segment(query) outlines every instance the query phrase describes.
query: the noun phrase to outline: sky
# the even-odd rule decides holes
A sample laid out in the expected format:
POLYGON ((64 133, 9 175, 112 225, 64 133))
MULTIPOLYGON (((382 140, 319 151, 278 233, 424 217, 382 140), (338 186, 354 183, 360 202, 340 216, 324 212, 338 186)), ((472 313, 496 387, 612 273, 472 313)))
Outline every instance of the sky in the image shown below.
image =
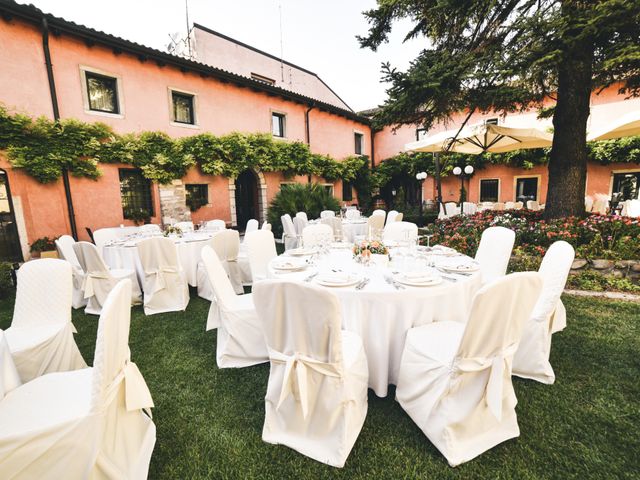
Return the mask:
MULTIPOLYGON (((397 23, 389 42, 380 47, 377 52, 360 48, 356 35, 365 35, 369 26, 361 12, 375 7, 376 0, 188 0, 190 24, 197 23, 280 57, 280 11, 282 18, 282 51, 284 59, 316 73, 348 104, 356 111, 374 107, 382 103, 386 97, 386 84, 380 82, 381 63, 388 61, 395 67, 404 70, 425 44, 423 39, 403 43, 403 37, 410 28, 408 23, 397 23)), ((172 33, 186 33, 185 0, 112 0, 108 2, 93 0, 19 0, 19 3, 30 3, 44 11, 71 21, 151 47, 165 51, 172 33)))

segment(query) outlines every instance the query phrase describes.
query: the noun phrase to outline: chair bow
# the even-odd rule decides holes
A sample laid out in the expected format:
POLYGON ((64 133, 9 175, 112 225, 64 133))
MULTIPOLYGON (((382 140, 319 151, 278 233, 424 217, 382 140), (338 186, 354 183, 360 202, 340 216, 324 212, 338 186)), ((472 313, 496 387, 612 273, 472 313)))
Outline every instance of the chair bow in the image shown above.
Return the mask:
POLYGON ((269 356, 272 363, 285 363, 285 371, 279 399, 276 409, 279 409, 282 404, 287 397, 294 392, 294 384, 297 384, 298 396, 296 400, 300 402, 302 410, 303 416, 306 419, 309 407, 308 405, 307 370, 309 368, 323 375, 338 378, 342 377, 342 369, 340 364, 322 362, 297 352, 292 355, 287 355, 269 348, 269 356))
POLYGON ((179 273, 178 268, 168 266, 164 266, 147 272, 146 276, 155 276, 154 284, 153 286, 152 293, 155 293, 166 288, 167 284, 166 274, 175 274, 179 273))
POLYGON ((490 368, 489 378, 485 390, 484 398, 490 411, 499 422, 502 418, 502 407, 505 363, 507 359, 513 357, 518 347, 518 342, 508 346, 492 357, 476 357, 459 359, 456 364, 457 369, 464 372, 479 372, 490 368))
POLYGON ((86 274, 86 275, 83 281, 82 288, 84 292, 84 297, 85 299, 93 297, 95 294, 94 278, 95 279, 101 280, 110 278, 108 272, 94 272, 86 274))
POLYGON ((135 363, 128 359, 125 363, 122 369, 106 389, 104 407, 110 405, 118 391, 120 383, 124 381, 125 385, 125 404, 127 411, 142 409, 152 418, 151 409, 154 405, 150 392, 144 378, 135 363))

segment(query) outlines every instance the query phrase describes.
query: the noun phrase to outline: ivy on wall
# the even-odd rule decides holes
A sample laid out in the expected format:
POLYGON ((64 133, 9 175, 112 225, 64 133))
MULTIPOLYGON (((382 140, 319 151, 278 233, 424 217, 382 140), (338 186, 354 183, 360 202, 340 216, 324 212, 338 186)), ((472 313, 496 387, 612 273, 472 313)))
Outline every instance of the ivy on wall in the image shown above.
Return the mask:
POLYGON ((329 156, 312 153, 307 145, 301 142, 287 142, 274 140, 270 134, 252 134, 236 133, 220 136, 204 133, 175 140, 163 132, 117 135, 106 125, 99 123, 86 123, 75 120, 53 121, 43 117, 36 119, 20 114, 11 114, 0 105, 0 149, 5 149, 13 167, 22 169, 42 183, 55 182, 66 168, 74 176, 96 179, 101 175, 98 163, 125 163, 140 168, 147 179, 164 184, 183 177, 192 166, 198 165, 203 173, 234 178, 249 167, 266 172, 283 172, 284 176, 303 175, 318 175, 329 181, 340 179, 354 181, 367 165, 367 157, 355 155, 338 162, 329 156))

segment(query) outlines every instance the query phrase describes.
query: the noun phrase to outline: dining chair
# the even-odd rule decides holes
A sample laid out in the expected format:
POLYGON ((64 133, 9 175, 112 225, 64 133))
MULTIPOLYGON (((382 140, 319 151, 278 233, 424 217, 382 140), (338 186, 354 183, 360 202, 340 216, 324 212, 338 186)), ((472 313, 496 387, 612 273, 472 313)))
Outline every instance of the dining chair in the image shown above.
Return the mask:
POLYGON ((257 231, 252 233, 246 238, 247 248, 247 253, 252 279, 252 285, 259 281, 267 279, 267 271, 269 262, 273 259, 277 257, 277 253, 273 234, 269 231, 257 231))
POLYGON ((139 227, 138 232, 144 235, 145 234, 160 234, 163 232, 162 231, 159 225, 155 224, 144 224, 139 227))
POLYGON ((261 229, 264 230, 272 231, 272 225, 266 221, 262 223, 261 229))
POLYGON ((402 222, 403 220, 404 214, 403 212, 399 212, 396 216, 395 218, 395 222, 402 222))
POLYGON ((386 216, 385 225, 385 226, 396 221, 396 218, 398 214, 398 211, 394 210, 390 210, 386 216))
POLYGON ((0 463, 3 478, 36 478, 40 479, 85 478, 146 478, 156 439, 156 428, 149 414, 154 402, 139 369, 131 360, 128 342, 130 319, 131 282, 127 278, 114 287, 105 301, 98 325, 93 367, 41 376, 9 392, 0 402, 0 463))
POLYGON ((301 236, 303 231, 303 230, 310 224, 301 217, 295 216, 297 217, 293 218, 293 222, 297 236, 301 236))
POLYGON ((264 336, 262 321, 258 318, 251 294, 236 295, 220 261, 214 250, 209 246, 205 246, 201 253, 203 262, 216 299, 211 304, 207 321, 206 330, 217 329, 216 361, 219 368, 238 368, 268 362, 268 354, 264 336))
POLYGON ((281 216, 281 221, 283 229, 282 241, 284 245, 285 250, 296 248, 298 246, 299 240, 296 230, 291 217, 289 214, 284 214, 286 215, 281 216))
POLYGON ((482 234, 479 246, 476 252, 475 259, 479 263, 483 284, 489 283, 505 275, 511 256, 511 254, 515 240, 515 231, 499 226, 486 228, 482 234))
POLYGON ((386 214, 385 210, 381 209, 376 209, 372 212, 372 216, 382 216, 385 220, 386 218, 386 214))
POLYGON ((73 247, 75 253, 82 268, 85 280, 83 287, 84 295, 87 300, 87 305, 85 309, 85 313, 99 315, 109 293, 120 280, 127 278, 131 280, 132 284, 131 293, 131 304, 142 304, 142 295, 135 271, 131 269, 109 269, 102 258, 96 246, 90 243, 81 241, 74 244, 73 247))
POLYGON ((193 232, 194 230, 194 226, 193 222, 189 221, 182 221, 174 224, 173 223, 173 227, 179 228, 181 232, 186 233, 193 232))
POLYGON ((348 220, 355 220, 360 218, 361 214, 359 210, 355 208, 350 208, 352 209, 347 209, 345 212, 345 218, 348 220))
POLYGON ((259 224, 258 220, 254 219, 251 219, 247 221, 247 222, 244 233, 246 239, 246 235, 251 232, 259 229, 259 224))
POLYGON ((446 216, 448 217, 452 217, 456 215, 460 214, 460 209, 455 202, 446 202, 444 208, 445 208, 446 216))
POLYGON ((306 212, 302 211, 298 212, 297 211, 295 218, 300 218, 306 225, 309 221, 309 220, 306 212))
POLYGON ((395 396, 400 405, 433 444, 445 457, 452 467, 468 461, 506 440, 520 435, 515 408, 517 401, 511 379, 512 360, 522 335, 524 325, 530 315, 542 289, 542 280, 537 272, 524 272, 509 275, 481 288, 474 297, 466 324, 454 321, 440 321, 409 329, 406 337, 395 396))
POLYGON ((416 224, 409 222, 399 221, 401 222, 394 222, 388 225, 384 228, 383 237, 383 242, 391 242, 416 241, 418 234, 418 228, 416 224))
POLYGON ((546 253, 539 268, 539 273, 543 281, 542 292, 529 318, 525 324, 522 339, 513 359, 513 375, 524 378, 532 379, 545 384, 552 384, 555 380, 555 374, 549 360, 551 347, 552 334, 565 328, 566 324, 566 311, 560 297, 563 292, 575 255, 573 247, 565 241, 557 241, 552 244, 546 253))
POLYGON ((104 228, 93 231, 93 241, 98 250, 101 256, 104 252, 104 246, 108 243, 118 240, 119 236, 116 228, 104 228))
POLYGON ((472 215, 476 213, 478 209, 476 204, 471 202, 463 202, 463 210, 464 214, 468 215, 472 215))
POLYGON ((504 209, 507 210, 514 210, 515 208, 515 202, 511 201, 506 201, 505 204, 504 209))
POLYGON ((492 209, 495 211, 504 211, 505 209, 505 203, 503 202, 495 202, 492 209))
POLYGON ((592 211, 594 203, 594 201, 593 197, 589 196, 585 196, 585 210, 588 214, 589 213, 592 211))
POLYGON ((144 298, 143 306, 145 315, 152 315, 160 313, 179 311, 184 311, 189 303, 189 290, 185 274, 178 260, 177 248, 173 240, 163 237, 154 237, 138 241, 137 246, 140 263, 144 272, 143 288, 144 298))
POLYGON ((524 207, 524 203, 521 201, 516 201, 518 202, 514 202, 513 209, 518 210, 522 210, 524 207))
POLYGON ((367 227, 368 235, 375 238, 381 238, 385 223, 385 216, 379 215, 374 214, 367 219, 367 227))
POLYGON ((210 230, 222 230, 226 229, 226 224, 224 220, 219 219, 216 219, 208 221, 205 224, 205 229, 210 230))
MULTIPOLYGON (((239 248, 240 250, 239 232, 235 230, 227 229, 215 234, 207 243, 216 253, 229 279, 236 294, 240 294, 244 293, 244 284, 239 248)), ((215 301, 213 290, 207 276, 207 271, 202 260, 200 260, 197 265, 196 270, 197 274, 197 291, 199 296, 210 301, 215 301)), ((248 284, 251 284, 249 275, 248 284)))
POLYGON ((85 307, 87 302, 84 296, 83 286, 84 280, 84 274, 73 249, 73 245, 76 243, 72 236, 64 235, 55 240, 56 247, 60 259, 66 260, 71 265, 73 280, 72 308, 77 309, 85 307))
POLYGON ((85 368, 86 364, 74 340, 75 329, 71 319, 73 287, 72 268, 69 262, 58 259, 40 259, 24 263, 17 272, 17 286, 14 311, 11 326, 3 333, 10 348, 14 362, 23 384, 45 374, 85 368))
POLYGON ((528 200, 526 204, 528 210, 533 211, 538 211, 541 209, 540 206, 539 202, 535 200, 528 200))
POLYGON ((314 247, 318 245, 331 243, 333 241, 334 235, 333 229, 327 225, 321 224, 312 224, 305 227, 302 233, 302 243, 305 248, 314 247))
POLYGON ((323 210, 322 212, 321 210, 320 217, 322 219, 335 217, 335 212, 331 210, 323 210))
POLYGON ((361 431, 367 411, 368 365, 361 338, 353 332, 342 330, 341 308, 337 297, 326 289, 298 282, 266 280, 255 285, 254 300, 258 314, 264 328, 270 363, 270 372, 265 401, 265 418, 262 436, 264 442, 285 445, 317 461, 336 467, 343 467, 361 431))

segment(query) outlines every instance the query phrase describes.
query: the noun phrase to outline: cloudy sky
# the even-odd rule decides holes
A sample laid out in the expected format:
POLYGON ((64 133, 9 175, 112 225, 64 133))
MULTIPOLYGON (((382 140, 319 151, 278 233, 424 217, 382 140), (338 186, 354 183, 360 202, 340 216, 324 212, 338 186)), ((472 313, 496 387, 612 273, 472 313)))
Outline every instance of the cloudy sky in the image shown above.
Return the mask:
MULTIPOLYGON (((355 36, 367 32, 367 23, 361 12, 376 6, 374 0, 189 0, 189 20, 200 24, 275 55, 280 56, 280 9, 282 13, 283 54, 285 59, 317 73, 356 111, 376 106, 384 101, 386 85, 380 82, 380 66, 383 61, 390 61, 392 65, 404 70, 422 47, 423 41, 401 42, 409 28, 409 24, 398 24, 389 44, 383 46, 376 52, 360 48, 355 36)), ((48 13, 152 47, 165 50, 171 33, 186 31, 185 0, 112 0, 108 2, 93 0, 18 0, 22 3, 31 3, 48 13)))

